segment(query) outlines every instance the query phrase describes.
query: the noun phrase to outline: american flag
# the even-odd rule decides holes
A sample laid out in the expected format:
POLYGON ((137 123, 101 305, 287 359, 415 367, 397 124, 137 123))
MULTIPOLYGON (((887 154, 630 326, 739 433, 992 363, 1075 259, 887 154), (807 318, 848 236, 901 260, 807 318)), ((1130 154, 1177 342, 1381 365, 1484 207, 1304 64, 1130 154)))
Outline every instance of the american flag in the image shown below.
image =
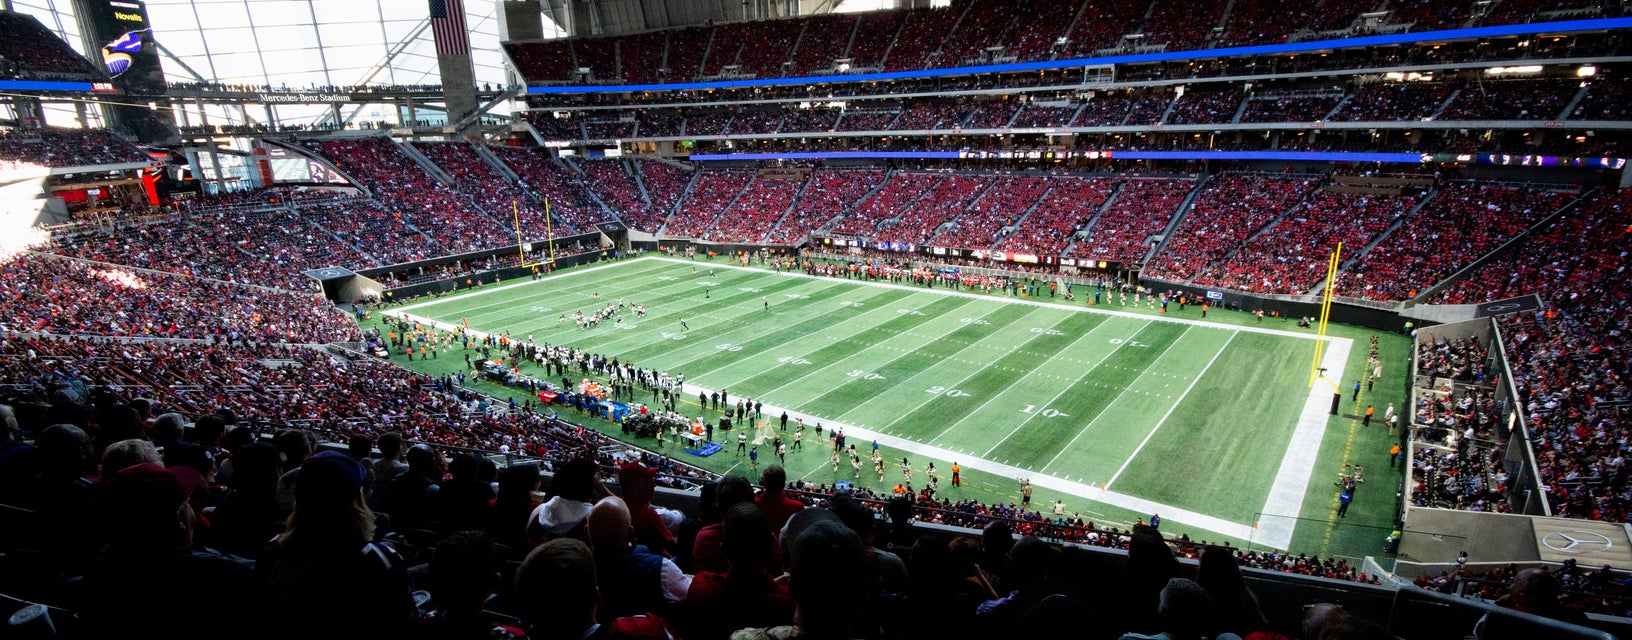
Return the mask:
POLYGON ((440 55, 470 55, 469 40, 463 0, 429 0, 429 12, 436 52, 440 55))

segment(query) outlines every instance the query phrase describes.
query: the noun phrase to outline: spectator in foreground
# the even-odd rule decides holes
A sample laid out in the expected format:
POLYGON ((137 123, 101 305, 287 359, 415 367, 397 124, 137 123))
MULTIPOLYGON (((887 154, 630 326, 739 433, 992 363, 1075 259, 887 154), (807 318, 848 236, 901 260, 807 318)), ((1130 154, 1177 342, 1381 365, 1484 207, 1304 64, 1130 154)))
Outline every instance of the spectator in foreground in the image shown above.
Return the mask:
POLYGON ((1153 635, 1129 633, 1122 636, 1123 640, 1189 640, 1199 638, 1212 638, 1216 640, 1239 640, 1239 636, 1228 633, 1214 636, 1209 632, 1216 618, 1216 609, 1206 590, 1193 581, 1182 578, 1171 578, 1159 594, 1157 613, 1161 632, 1153 635))
POLYGON ((633 543, 634 532, 628 508, 622 499, 612 496, 600 500, 589 512, 587 531, 595 557, 599 585, 603 598, 598 616, 604 623, 619 617, 667 610, 670 606, 684 601, 692 583, 692 576, 684 574, 671 560, 633 543))
POLYGON ((461 531, 453 534, 439 543, 428 565, 431 582, 431 603, 433 610, 420 619, 414 637, 426 640, 479 640, 497 637, 513 637, 521 635, 522 630, 496 624, 484 619, 483 607, 489 596, 493 594, 500 581, 499 560, 492 540, 485 534, 478 531, 461 531))
POLYGON ((1246 583, 1232 551, 1223 547, 1209 546, 1202 551, 1197 577, 1197 581, 1209 594, 1219 609, 1219 630, 1243 635, 1258 631, 1269 631, 1269 622, 1262 612, 1257 598, 1246 583))
POLYGON ((119 472, 129 467, 143 463, 162 464, 162 457, 159 451, 150 441, 142 439, 128 439, 113 443, 103 451, 99 474, 99 481, 106 482, 119 472))
MULTIPOLYGON (((692 570, 696 572, 707 571, 722 573, 729 569, 723 547, 723 523, 716 522, 701 528, 696 535, 692 552, 692 570)), ((732 475, 717 480, 714 495, 714 509, 721 517, 735 505, 744 502, 752 503, 754 496, 753 489, 745 477, 732 475)))
POLYGON ((311 456, 301 466, 295 508, 283 533, 266 546, 257 563, 257 573, 267 594, 262 604, 279 613, 272 622, 278 637, 295 637, 319 628, 329 637, 393 637, 409 631, 416 609, 409 593, 405 563, 389 545, 374 541, 375 519, 363 500, 362 485, 365 475, 361 464, 344 453, 327 451, 311 456))
POLYGON ((1156 531, 1147 527, 1135 526, 1133 534, 1129 539, 1128 556, 1125 563, 1121 598, 1123 603, 1122 615, 1128 624, 1128 628, 1134 631, 1147 631, 1158 628, 1160 595, 1171 579, 1180 577, 1180 566, 1172 550, 1156 531))
POLYGON ((110 541, 85 577, 83 610, 86 637, 111 637, 128 632, 133 621, 141 620, 142 633, 166 638, 215 638, 224 629, 247 627, 253 638, 265 612, 256 590, 252 563, 242 558, 193 549, 196 518, 188 500, 200 483, 200 474, 189 466, 166 468, 155 462, 141 462, 114 473, 99 488, 97 516, 110 541), (174 610, 175 599, 185 595, 186 611, 174 610))
POLYGON ((544 543, 531 551, 517 571, 515 589, 529 640, 602 640, 613 637, 630 637, 671 639, 675 637, 661 618, 648 614, 614 619, 605 624, 598 623, 598 608, 602 599, 593 551, 579 539, 559 538, 544 543))
POLYGON ((487 513, 495 497, 492 485, 478 477, 482 464, 482 459, 470 453, 461 453, 454 456, 448 467, 449 478, 441 483, 440 488, 433 497, 434 519, 440 526, 442 531, 450 532, 481 529, 485 524, 487 513))
POLYGON ((768 466, 762 474, 761 483, 763 490, 755 499, 756 503, 765 514, 773 530, 780 530, 791 516, 805 507, 803 503, 784 494, 787 477, 783 467, 774 464, 768 466))
POLYGON ((503 545, 517 551, 511 559, 523 557, 526 549, 526 527, 529 517, 537 506, 534 502, 533 494, 540 487, 541 475, 537 463, 513 464, 500 472, 497 495, 488 513, 486 532, 496 544, 503 545))
POLYGON ((210 544, 223 551, 246 557, 254 557, 270 539, 282 531, 288 514, 279 510, 275 494, 279 476, 278 452, 270 443, 256 442, 243 447, 231 458, 235 469, 228 491, 214 511, 211 521, 210 544))
POLYGON ((573 537, 588 541, 584 531, 584 524, 593 505, 592 501, 610 494, 596 477, 596 467, 594 461, 588 458, 574 458, 559 465, 549 488, 550 498, 533 510, 527 523, 526 533, 528 541, 533 544, 559 537, 573 537))
POLYGON ((729 567, 725 573, 699 572, 693 579, 682 610, 685 614, 675 620, 688 640, 724 640, 735 630, 750 627, 772 627, 792 623, 795 604, 786 587, 777 583, 768 570, 773 552, 773 536, 767 519, 760 509, 745 502, 731 507, 724 520, 724 548, 729 567))
MULTIPOLYGON (((1560 598, 1563 594, 1563 584, 1557 576, 1543 568, 1528 568, 1518 572, 1507 594, 1497 599, 1497 605, 1539 616, 1574 624, 1585 624, 1588 620, 1586 615, 1561 603, 1560 598)), ((1522 634, 1507 630, 1512 623, 1490 617, 1487 613, 1475 626, 1475 636, 1481 640, 1492 640, 1522 637, 1522 634)))
POLYGON ((662 516, 651 504, 655 491, 657 469, 634 462, 619 466, 618 479, 623 498, 630 512, 635 534, 634 542, 662 555, 672 556, 675 545, 674 536, 662 516))
POLYGON ((852 633, 853 617, 869 578, 865 550, 859 538, 845 526, 831 522, 815 522, 795 536, 791 548, 788 588, 796 603, 793 626, 742 629, 732 634, 731 640, 781 640, 792 638, 815 640, 847 640, 856 636, 852 633))

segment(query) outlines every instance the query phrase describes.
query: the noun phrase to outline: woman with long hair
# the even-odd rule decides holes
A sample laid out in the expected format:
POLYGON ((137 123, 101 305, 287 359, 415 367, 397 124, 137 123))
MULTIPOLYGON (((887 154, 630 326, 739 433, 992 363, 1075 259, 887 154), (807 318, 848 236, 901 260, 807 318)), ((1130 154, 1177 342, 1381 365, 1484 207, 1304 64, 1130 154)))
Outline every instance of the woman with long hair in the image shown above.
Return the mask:
POLYGON ((341 452, 325 451, 305 459, 295 479, 296 504, 283 532, 269 543, 257 561, 257 574, 272 603, 277 634, 272 637, 286 637, 318 631, 329 637, 391 637, 407 630, 416 616, 403 561, 389 545, 375 541, 375 518, 361 493, 365 473, 360 463, 341 452))

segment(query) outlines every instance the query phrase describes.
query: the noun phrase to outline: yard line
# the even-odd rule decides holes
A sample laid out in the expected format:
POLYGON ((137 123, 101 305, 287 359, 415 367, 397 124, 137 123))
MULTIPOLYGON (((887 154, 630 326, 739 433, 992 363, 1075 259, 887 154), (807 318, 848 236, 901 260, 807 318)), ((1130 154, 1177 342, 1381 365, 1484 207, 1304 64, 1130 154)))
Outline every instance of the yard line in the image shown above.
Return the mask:
MULTIPOLYGON (((1287 447, 1263 508, 1255 534, 1258 541, 1282 549, 1289 545, 1314 469, 1315 464, 1328 422, 1328 413, 1331 397, 1324 386, 1317 384, 1312 388, 1287 447)), ((1341 371, 1346 366, 1353 339, 1332 339, 1325 352, 1322 364, 1329 371, 1341 371)))
MULTIPOLYGON (((1099 414, 1079 431, 1068 444, 1063 447, 1048 463, 1039 468, 1044 472, 1058 460, 1060 456, 1071 448, 1081 436, 1089 432, 1092 426, 1100 420, 1109 410, 1134 384, 1130 383, 1109 403, 1105 407, 1099 414)), ((1172 346, 1189 333, 1187 328, 1186 332, 1168 344, 1167 348, 1152 361, 1152 365, 1163 356, 1170 352, 1172 346)), ((1135 379, 1134 383, 1144 376, 1143 372, 1139 377, 1135 379)), ((1232 333, 1232 338, 1236 334, 1232 333)))
MULTIPOLYGON (((851 425, 829 421, 830 427, 843 429, 847 437, 863 441, 877 440, 881 444, 912 454, 916 458, 927 458, 949 464, 955 460, 965 468, 983 471, 1010 478, 1029 477, 1035 486, 1046 488, 1074 496, 1140 513, 1162 513, 1165 519, 1221 534, 1242 541, 1253 541, 1255 532, 1251 526, 1230 522, 1220 518, 1124 494, 1120 494, 1079 482, 1069 481, 981 458, 974 458, 941 448, 851 425)), ((802 418, 808 423, 814 423, 818 418, 807 414, 766 404, 765 411, 774 414, 786 411, 791 418, 802 418)), ((682 393, 694 394, 698 389, 687 383, 682 393)))
MULTIPOLYGON (((484 315, 492 312, 480 310, 497 308, 507 310, 536 299, 562 297, 574 293, 582 292, 586 295, 597 289, 609 286, 609 281, 592 279, 580 284, 550 289, 533 293, 521 293, 514 297, 487 304, 467 308, 471 315, 484 315)), ((472 299, 467 293, 478 293, 488 290, 485 286, 481 289, 468 289, 455 295, 428 304, 446 303, 451 304, 456 302, 467 303, 472 299)), ((619 274, 620 281, 631 279, 643 279, 656 277, 664 267, 649 269, 644 268, 634 274, 619 274)), ((563 278, 580 272, 558 276, 563 278)))
POLYGON ((1192 378, 1189 384, 1158 422, 1125 461, 1108 482, 1104 485, 1108 490, 1114 482, 1140 452, 1143 448, 1183 401, 1198 382, 1203 378, 1220 356, 1239 333, 1232 332, 1224 345, 1217 351, 1200 373, 1192 378))
MULTIPOLYGON (((772 322, 769 329, 744 337, 730 337, 731 342, 745 342, 787 329, 788 325, 776 322, 772 322)), ((664 369, 669 370, 677 370, 690 363, 700 359, 714 355, 714 352, 705 352, 700 355, 675 363, 666 363, 664 369)), ((699 379, 711 372, 721 369, 716 368, 707 371, 699 372, 693 372, 695 377, 699 379)), ((733 329, 708 339, 710 340, 727 338, 729 333, 738 329, 733 329)), ((841 310, 836 308, 815 315, 808 319, 819 317, 841 310)), ((752 327, 757 325, 750 324, 739 328, 743 329, 752 327)), ((832 287, 817 290, 813 293, 824 291, 832 287)), ((803 338, 811 334, 805 334, 794 339, 803 338)), ((603 349, 606 345, 600 345, 597 349, 603 349)), ((731 385, 724 385, 728 390, 731 385)), ((713 323, 705 326, 714 326, 713 323)))
MULTIPOLYGON (((1029 377, 1037 371, 1035 366, 1031 371, 1027 371, 1008 385, 1005 385, 1004 389, 996 393, 992 393, 992 398, 986 398, 986 402, 982 402, 980 407, 975 408, 957 421, 946 428, 939 431, 929 438, 930 444, 934 444, 942 436, 949 433, 954 429, 958 428, 958 424, 962 424, 975 416, 981 415, 981 411, 986 410, 987 405, 991 405, 992 402, 997 402, 997 398, 1004 397, 1004 393, 1008 393, 1010 389, 1015 389, 1021 382, 1029 377)), ((1043 337, 1047 333, 1034 333, 1027 341, 1023 341, 1017 349, 1021 346, 1026 346, 1043 337)), ((1094 331, 1090 328, 1089 333, 1084 333, 1084 335, 1077 336, 1077 340, 1072 340, 1070 346, 1077 346, 1077 343, 1094 331)), ((1067 314, 1066 317, 1062 317, 1051 325, 1048 325, 1048 328, 1059 327, 1059 323, 1064 322, 1070 317, 1067 314)), ((1105 327, 1105 323, 1101 322, 1093 328, 1105 327)), ((1068 348, 1060 350, 1059 353, 1065 353, 1072 350, 1068 348)), ((1048 362, 1048 359, 1053 359, 1053 356, 1050 356, 1042 362, 1048 362)), ((902 416, 906 416, 906 413, 902 413, 902 416)))
MULTIPOLYGON (((927 336, 914 333, 910 331, 901 331, 867 347, 868 349, 872 349, 876 348, 881 349, 902 351, 902 354, 886 362, 870 367, 875 371, 884 369, 904 358, 906 358, 916 354, 917 350, 922 348, 929 343, 936 341, 938 337, 927 336), (904 349, 891 345, 885 345, 899 339, 914 339, 924 341, 911 349, 904 349)), ((837 365, 842 369, 847 364, 842 361, 837 361, 824 366, 807 374, 806 376, 818 373, 824 369, 837 365)), ((941 314, 944 317, 949 317, 956 314, 956 312, 971 304, 967 302, 945 313, 941 314)), ((858 381, 861 379, 857 378, 841 382, 828 392, 836 392, 839 388, 858 381)), ((891 385, 890 389, 896 388, 906 381, 915 377, 920 374, 916 374, 891 385)), ((994 309, 985 315, 989 315, 998 309, 994 309)), ((963 349, 953 354, 961 353, 963 349)), ((972 344, 963 348, 968 349, 972 344)))
MULTIPOLYGON (((610 269, 628 264, 637 263, 641 260, 651 258, 635 258, 637 259, 615 261, 604 265, 581 268, 544 277, 540 279, 492 287, 486 287, 459 296, 459 298, 465 298, 505 291, 516 288, 529 286, 603 270, 610 269)), ((422 307, 449 302, 450 298, 441 298, 433 300, 412 304, 396 309, 404 312, 422 307)))
MULTIPOLYGON (((566 325, 561 328, 557 329, 550 326, 546 319, 544 326, 546 328, 542 337, 538 342, 550 342, 556 340, 565 340, 565 336, 574 335, 583 335, 583 330, 579 329, 576 325, 566 325)), ((651 321, 655 322, 660 318, 671 313, 677 316, 684 315, 676 311, 671 312, 668 308, 654 305, 649 310, 649 316, 651 316, 651 321)), ((686 284, 685 281, 669 285, 661 285, 648 291, 655 292, 664 291, 676 286, 681 286, 686 284)), ((758 278, 744 281, 744 284, 749 283, 756 282, 758 278)), ((697 314, 701 317, 714 317, 706 314, 697 314)), ((612 342, 620 341, 627 338, 618 338, 612 342)), ((718 323, 713 323, 705 326, 711 326, 718 323)), ((598 305, 594 308, 598 310, 598 305)), ((700 325, 701 328, 706 325, 700 325)), ((598 300, 595 304, 599 304, 598 300)))
MULTIPOLYGON (((1232 330, 1308 340, 1321 339, 1313 334, 1249 326, 1241 326, 1178 318, 1108 310, 1028 299, 1003 298, 990 295, 960 291, 949 287, 940 287, 929 289, 924 287, 872 281, 848 281, 855 285, 932 292, 942 295, 987 300, 1003 300, 1009 303, 1115 316, 1145 321, 1164 322, 1232 330)), ((826 280, 832 278, 801 273, 784 273, 780 274, 789 277, 826 280)), ((688 261, 658 256, 653 256, 642 259, 673 262, 684 264, 688 261)), ((763 271, 755 268, 730 265, 715 265, 719 268, 752 271, 763 271)))
MULTIPOLYGON (((1075 443, 1077 437, 1084 433, 1119 400, 1125 395, 1128 390, 1133 388, 1139 379, 1143 377, 1144 371, 1134 379, 1134 380, 1125 386, 1111 402, 1106 404, 1104 409, 1101 410, 1088 424, 1083 426, 1079 432, 1067 446, 1061 449, 1060 453, 1062 453, 1075 443)), ((1036 419, 1041 414, 1033 414, 1014 428, 982 455, 984 457, 989 455, 1032 420, 1036 419)), ((1053 398, 1049 402, 1038 406, 1046 408, 1054 404, 1061 397, 1077 385, 1091 373, 1094 369, 1089 369, 1080 376, 1074 382, 1063 389, 1053 398)), ((1185 331, 1171 341, 1163 348, 1162 353, 1158 354, 1151 362, 1152 366, 1158 360, 1171 351, 1172 346, 1181 341, 1189 332, 1194 327, 1187 327, 1185 331)), ((1118 345, 1117 351, 1127 344, 1134 341, 1130 339, 1124 341, 1123 345, 1118 345)), ((1050 460, 1049 464, 1051 464, 1058 458, 1059 454, 1056 454, 1055 458, 1050 460)), ((1046 469, 1048 465, 1045 465, 1039 469, 1046 469)), ((1105 359, 1109 358, 1111 354, 1108 354, 1105 359)), ((1139 330, 1144 328, 1142 325, 1139 330)), ((1138 331, 1133 332, 1137 335, 1138 331)), ((1146 371, 1150 368, 1147 366, 1146 371)), ((1147 322, 1145 326, 1150 324, 1147 322)))
MULTIPOLYGON (((902 412, 898 412, 897 418, 889 423, 880 428, 880 430, 886 430, 935 399, 934 395, 911 409, 902 412)), ((982 337, 978 340, 973 341, 967 346, 952 354, 952 356, 956 356, 969 349, 973 348, 988 338, 1003 335, 1000 329, 992 333, 982 337)), ((920 376, 931 371, 935 367, 931 366, 909 377, 904 379, 896 385, 896 388, 901 388, 909 381, 916 379, 920 376)), ((870 399, 859 404, 843 414, 834 417, 835 420, 843 420, 846 416, 859 410, 867 405, 873 399, 870 399)), ((948 385, 948 388, 956 388, 964 382, 976 375, 983 369, 975 368, 970 371, 970 373, 952 385, 948 385)), ((999 306, 994 306, 991 310, 982 315, 979 319, 985 319, 1004 307, 999 306)), ((1028 312, 1027 314, 1016 319, 1015 323, 1030 317, 1035 312, 1028 312)), ((949 357, 945 360, 956 360, 956 357, 949 357)), ((1005 338, 1009 336, 1004 335, 1005 338)))
MULTIPOLYGON (((877 323, 860 328, 856 331, 850 333, 841 338, 832 338, 816 347, 805 351, 796 357, 802 358, 833 344, 836 342, 849 340, 862 333, 877 328, 877 323)), ((822 371, 824 371, 835 366, 844 366, 843 361, 836 361, 819 367, 801 376, 770 390, 757 394, 761 396, 768 396, 774 392, 795 383, 803 380, 822 371)), ((948 311, 948 314, 957 312, 970 304, 965 303, 948 311)), ((738 385, 755 376, 750 376, 732 383, 738 385)), ((863 315, 884 310, 882 308, 865 311, 863 315)), ((885 339, 885 342, 898 336, 898 334, 885 339)), ((902 301, 910 300, 912 296, 907 298, 903 298, 902 301)), ((733 385, 724 385, 726 389, 733 385)), ((853 322, 846 324, 856 324, 853 322)))

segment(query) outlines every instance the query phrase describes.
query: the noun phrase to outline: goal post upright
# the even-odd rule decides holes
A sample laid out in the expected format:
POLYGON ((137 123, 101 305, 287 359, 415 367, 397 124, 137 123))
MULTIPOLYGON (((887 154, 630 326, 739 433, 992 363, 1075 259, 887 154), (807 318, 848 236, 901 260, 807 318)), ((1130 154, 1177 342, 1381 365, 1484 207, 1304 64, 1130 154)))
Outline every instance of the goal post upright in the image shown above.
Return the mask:
MULTIPOLYGON (((1343 243, 1339 242, 1333 252, 1329 254, 1324 287, 1322 292, 1320 312, 1316 328, 1316 336, 1315 347, 1309 383, 1309 387, 1313 388, 1316 382, 1324 377, 1321 368, 1332 301, 1335 294, 1335 286, 1343 243)), ((1337 383, 1332 382, 1335 389, 1337 383)))

